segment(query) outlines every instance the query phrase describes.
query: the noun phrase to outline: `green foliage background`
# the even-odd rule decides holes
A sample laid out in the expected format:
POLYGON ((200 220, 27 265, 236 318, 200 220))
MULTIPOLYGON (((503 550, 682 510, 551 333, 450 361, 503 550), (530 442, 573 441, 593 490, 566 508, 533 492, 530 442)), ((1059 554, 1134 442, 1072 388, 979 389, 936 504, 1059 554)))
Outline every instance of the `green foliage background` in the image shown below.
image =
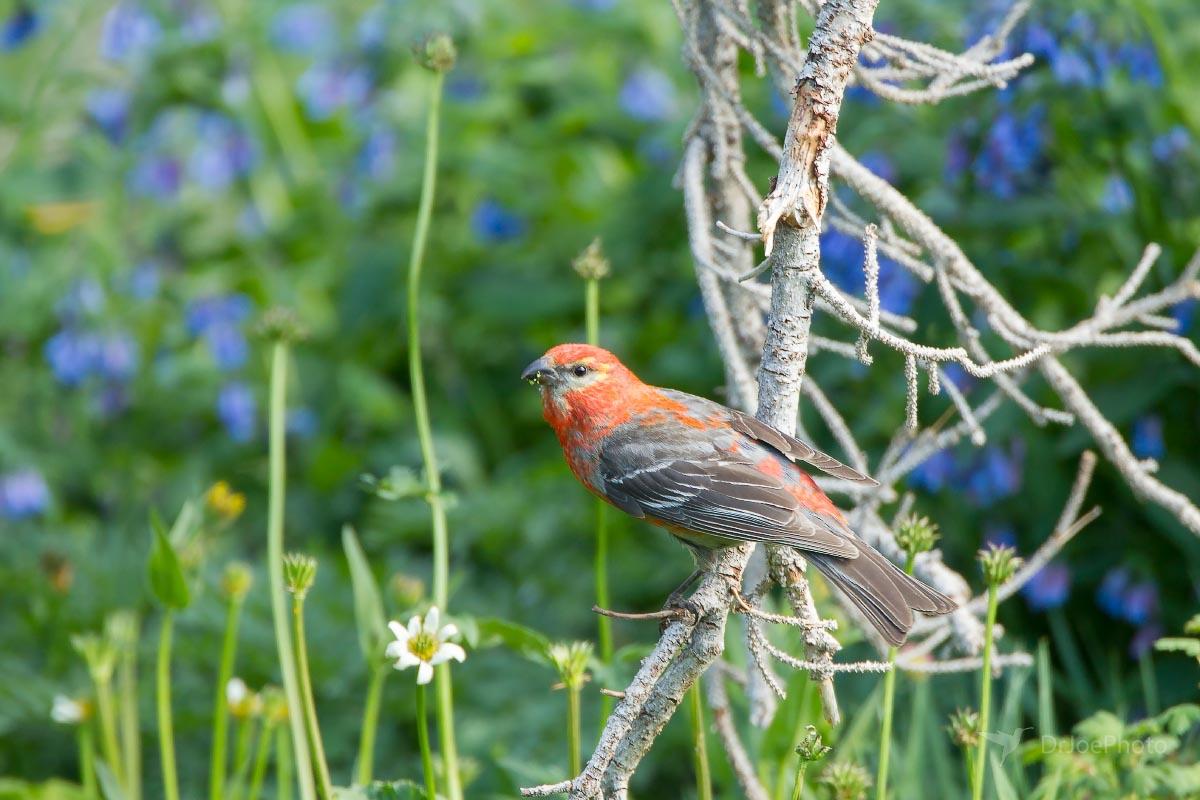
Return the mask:
MULTIPOLYGON (((186 322, 196 300, 242 292, 258 314, 276 304, 294 308, 311 333, 296 350, 290 399, 313 423, 290 439, 287 540, 322 562, 308 608, 312 668, 335 781, 349 780, 366 677, 354 639, 353 601, 338 532, 353 523, 381 583, 397 573, 429 579, 428 509, 418 498, 387 503, 362 490, 359 475, 420 466, 405 369, 403 282, 420 178, 428 75, 413 62, 408 45, 430 29, 451 31, 461 52, 444 107, 440 178, 422 302, 436 436, 451 491, 452 615, 509 619, 558 639, 592 638, 592 502, 567 473, 532 392, 517 380, 521 367, 552 343, 583 338, 583 288, 568 262, 599 234, 614 267, 602 290, 602 340, 648 380, 719 398, 722 372, 697 295, 673 173, 696 91, 680 60, 678 27, 668 3, 515 3, 498 0, 384 4, 383 43, 368 52, 353 43, 368 2, 330 3, 343 57, 370 65, 369 114, 345 108, 316 121, 289 92, 312 60, 270 44, 277 2, 219 4, 220 33, 197 41, 181 33, 188 3, 146 2, 165 33, 140 63, 117 63, 98 54, 109 3, 47 3, 39 32, 0 58, 0 474, 33 467, 44 476, 50 499, 41 514, 0 520, 0 775, 36 780, 75 775, 74 742, 46 716, 53 693, 84 688, 87 677, 67 635, 97 628, 114 607, 152 608, 144 574, 151 508, 167 516, 221 478, 247 495, 247 511, 233 524, 204 536, 193 605, 177 620, 175 674, 181 781, 197 792, 204 780, 211 688, 223 615, 215 583, 230 558, 262 563, 265 538, 267 344, 251 338, 247 361, 230 376, 186 322), (181 107, 220 111, 243 124, 258 149, 253 167, 218 192, 185 182, 170 199, 139 196, 128 176, 150 147, 154 120, 181 107), (45 355, 80 281, 100 286, 105 300, 86 325, 130 334, 140 355, 114 409, 104 405, 114 387, 99 377, 64 386, 45 355), (619 98, 631 74, 645 67, 664 71, 674 89, 673 113, 653 122, 630 117, 619 98), (258 398, 253 436, 236 442, 217 415, 218 394, 234 378, 258 398), (90 92, 120 86, 133 97, 122 141, 114 143, 85 111, 90 92), (47 233, 37 210, 66 200, 91 203, 85 219, 61 233, 47 233), (376 126, 389 130, 391 169, 364 174, 360 154, 376 126), (479 207, 497 203, 516 233, 502 242, 480 236, 479 207), (159 289, 141 300, 126 289, 140 264, 158 264, 159 289), (231 74, 250 82, 249 99, 228 101, 231 74), (74 575, 66 589, 50 580, 65 562, 74 575), (274 114, 295 121, 290 139, 274 114)), ((925 109, 849 99, 838 136, 853 153, 883 153, 895 167, 895 183, 934 217, 1035 324, 1056 329, 1090 313, 1099 294, 1115 290, 1148 240, 1165 247, 1149 286, 1170 281, 1200 241, 1197 151, 1193 143, 1164 162, 1151 157, 1151 143, 1176 125, 1200 137, 1200 32, 1187 1, 1083 3, 1101 38, 1150 40, 1164 76, 1158 86, 1117 75, 1092 88, 1063 87, 1043 60, 1004 97, 988 92, 925 109), (946 176, 951 141, 977 146, 1003 109, 1044 107, 1045 128, 1036 169, 1015 199, 996 198, 971 177, 946 176), (1116 215, 1104 210, 1106 183, 1115 172, 1127 180, 1134 201, 1116 215)), ((1103 461, 1091 497, 1106 513, 1066 550, 1073 589, 1051 645, 1059 673, 1073 645, 1084 670, 1056 683, 1061 729, 1102 707, 1133 720, 1145 707, 1139 666, 1126 655, 1135 628, 1103 615, 1093 597, 1104 573, 1122 563, 1159 588, 1161 628, 1176 631, 1195 608, 1199 549, 1194 535, 1136 498, 1103 461)), ((474 770, 469 797, 511 796, 518 785, 564 777, 563 706, 550 671, 502 648, 478 649, 455 671, 460 747, 474 770)), ((917 508, 941 523, 947 561, 974 579, 973 555, 988 528, 1012 528, 1024 553, 1048 535, 1088 439, 1081 429, 1037 428, 1011 408, 987 424, 994 442, 1024 442, 1019 491, 981 508, 959 482, 918 494, 917 508)), ((1123 433, 1148 414, 1162 419, 1166 451, 1158 475, 1192 498, 1200 496, 1197 371, 1174 352, 1128 350, 1071 355, 1066 361, 1123 433)), ((904 417, 898 361, 882 354, 869 372, 822 353, 809 366, 875 458, 904 417)), ((908 786, 920 786, 926 762, 944 787, 960 779, 941 723, 953 706, 973 703, 973 677, 900 682, 900 705, 915 715, 906 745, 897 755, 908 786)), ((632 609, 654 608, 690 568, 686 554, 649 528, 612 516, 614 605, 632 609)), ((953 49, 982 12, 968 3, 882 2, 879 25, 953 49)), ((384 778, 418 775, 409 674, 388 680, 377 762, 384 778)), ((642 796, 681 796, 693 790, 685 721, 673 721, 636 778, 642 796)), ((236 672, 254 686, 277 681, 264 576, 259 565, 236 672)), ((836 738, 845 756, 870 753, 877 678, 849 676, 841 684, 851 721, 836 738)), ((811 718, 798 680, 775 728, 749 736, 764 763, 789 771, 792 726, 811 718)), ((1018 598, 1001 608, 1006 647, 1033 646, 1053 625, 1018 598)), ((1164 705, 1195 697, 1195 667, 1184 659, 1158 655, 1152 665, 1164 705)), ((656 632, 643 624, 615 626, 625 661, 598 685, 619 685, 656 632)), ((920 292, 912 309, 928 342, 950 339, 933 292, 920 292)), ((751 103, 780 136, 785 119, 747 61, 751 103)), ((585 747, 599 722, 597 694, 585 700, 585 747)), ((1011 718, 1034 712, 1029 692, 1011 694, 1011 718)), ((945 410, 945 398, 921 398, 925 424, 945 410)), ((724 797, 736 791, 719 754, 715 779, 724 797)), ((756 155, 749 173, 763 187, 774 168, 756 155)), ((1069 10, 1047 2, 1034 18, 1061 22, 1069 10)), ((803 410, 819 445, 837 451, 815 418, 803 410)), ((1024 684, 1028 675, 1013 672, 997 694, 1024 684)), ((822 333, 847 336, 833 321, 819 320, 822 333)), ((150 693, 141 715, 150 741, 150 693)), ((1038 380, 1033 395, 1054 404, 1038 380)), ((409 610, 388 593, 394 615, 409 610)))

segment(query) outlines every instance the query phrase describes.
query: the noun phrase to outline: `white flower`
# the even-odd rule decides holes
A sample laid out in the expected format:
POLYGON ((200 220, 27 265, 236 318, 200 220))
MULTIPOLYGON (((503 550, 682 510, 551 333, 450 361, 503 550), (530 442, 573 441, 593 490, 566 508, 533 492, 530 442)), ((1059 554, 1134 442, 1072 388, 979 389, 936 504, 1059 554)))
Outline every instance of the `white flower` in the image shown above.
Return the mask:
POLYGON ((238 677, 233 677, 227 682, 225 691, 227 703, 230 713, 235 717, 241 719, 258 715, 262 709, 262 701, 260 695, 250 690, 242 679, 238 677))
POLYGON ((87 701, 74 699, 65 695, 59 694, 54 697, 50 715, 51 719, 57 723, 71 725, 79 724, 86 720, 90 714, 90 707, 87 701))
POLYGON ((394 666, 398 671, 417 665, 417 684, 428 684, 433 678, 433 667, 452 659, 462 663, 465 659, 465 653, 462 647, 447 640, 458 635, 457 626, 448 623, 439 629, 439 610, 432 606, 422 620, 419 616, 413 616, 406 627, 395 621, 388 622, 388 626, 396 638, 387 646, 386 653, 387 658, 396 660, 394 666))

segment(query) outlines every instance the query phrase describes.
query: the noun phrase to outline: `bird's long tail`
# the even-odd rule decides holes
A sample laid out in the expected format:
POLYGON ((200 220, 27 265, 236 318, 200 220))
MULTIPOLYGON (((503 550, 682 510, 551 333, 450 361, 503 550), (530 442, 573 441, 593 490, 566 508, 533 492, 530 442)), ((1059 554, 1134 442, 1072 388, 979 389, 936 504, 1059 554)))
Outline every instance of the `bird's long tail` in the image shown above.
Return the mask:
POLYGON ((805 554, 827 580, 839 589, 868 619, 885 640, 895 646, 902 644, 914 621, 913 610, 931 614, 945 614, 958 607, 954 601, 907 574, 880 553, 867 545, 857 542, 861 553, 853 559, 809 553, 805 554))

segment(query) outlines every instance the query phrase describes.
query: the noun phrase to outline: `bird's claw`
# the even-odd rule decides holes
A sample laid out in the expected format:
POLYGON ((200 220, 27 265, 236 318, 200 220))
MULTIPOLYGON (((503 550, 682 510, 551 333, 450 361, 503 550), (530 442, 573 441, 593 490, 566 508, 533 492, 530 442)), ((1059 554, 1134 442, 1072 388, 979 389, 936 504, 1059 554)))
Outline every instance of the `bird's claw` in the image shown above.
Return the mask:
POLYGON ((688 624, 694 626, 698 623, 703 614, 703 610, 699 604, 690 598, 678 597, 671 595, 662 611, 668 612, 670 616, 664 616, 660 622, 660 633, 664 632, 670 623, 677 619, 686 620, 688 624))

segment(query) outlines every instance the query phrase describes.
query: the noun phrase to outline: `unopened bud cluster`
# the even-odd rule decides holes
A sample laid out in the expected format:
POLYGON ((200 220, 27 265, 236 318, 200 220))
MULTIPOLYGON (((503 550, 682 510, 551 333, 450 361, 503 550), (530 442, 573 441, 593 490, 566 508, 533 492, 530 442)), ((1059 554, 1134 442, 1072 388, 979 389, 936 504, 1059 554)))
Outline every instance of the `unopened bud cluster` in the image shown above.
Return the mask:
POLYGON ((572 267, 579 276, 586 280, 600 280, 606 278, 610 273, 611 267, 610 263, 603 253, 601 240, 598 236, 572 261, 572 267))
POLYGON ((284 556, 283 564, 284 579, 286 588, 299 600, 303 600, 314 583, 317 567, 316 559, 306 554, 300 553, 291 553, 284 556))
POLYGON ((1015 550, 1008 546, 991 543, 985 548, 980 550, 978 556, 982 569, 985 581, 990 586, 999 586, 1010 579, 1022 563, 1015 550))

